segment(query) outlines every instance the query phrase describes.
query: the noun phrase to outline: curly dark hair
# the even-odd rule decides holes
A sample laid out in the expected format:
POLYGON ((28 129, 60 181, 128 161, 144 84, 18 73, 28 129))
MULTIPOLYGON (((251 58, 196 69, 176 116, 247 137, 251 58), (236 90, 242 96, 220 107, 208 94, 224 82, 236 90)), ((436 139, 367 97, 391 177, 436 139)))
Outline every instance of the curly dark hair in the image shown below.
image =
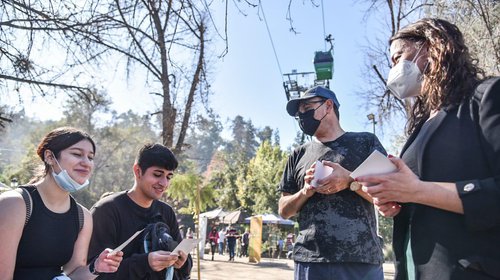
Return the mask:
POLYGON ((418 45, 423 44, 428 48, 428 58, 429 64, 424 74, 422 84, 422 92, 416 99, 411 109, 406 129, 409 134, 413 132, 418 125, 429 117, 432 110, 437 110, 452 105, 457 105, 472 95, 474 89, 484 75, 484 72, 476 64, 476 60, 472 59, 467 46, 465 45, 462 33, 455 25, 445 20, 433 18, 423 18, 399 30, 389 41, 390 45, 394 41, 399 39, 415 43, 418 45))

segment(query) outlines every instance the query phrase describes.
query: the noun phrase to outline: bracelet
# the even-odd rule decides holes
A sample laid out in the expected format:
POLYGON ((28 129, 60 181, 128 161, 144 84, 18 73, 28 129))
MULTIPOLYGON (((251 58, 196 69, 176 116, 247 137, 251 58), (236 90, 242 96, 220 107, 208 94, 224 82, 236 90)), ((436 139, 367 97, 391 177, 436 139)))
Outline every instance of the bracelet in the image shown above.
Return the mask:
POLYGON ((88 267, 89 267, 89 270, 92 275, 96 275, 97 276, 101 274, 96 270, 95 266, 95 262, 98 260, 96 259, 94 260, 90 263, 88 267))

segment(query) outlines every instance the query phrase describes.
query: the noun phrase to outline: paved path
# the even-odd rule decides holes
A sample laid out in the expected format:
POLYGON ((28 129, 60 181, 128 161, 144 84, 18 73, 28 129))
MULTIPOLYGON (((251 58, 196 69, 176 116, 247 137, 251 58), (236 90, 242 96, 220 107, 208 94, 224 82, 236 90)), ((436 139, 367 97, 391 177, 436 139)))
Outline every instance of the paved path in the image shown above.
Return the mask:
MULTIPOLYGON (((275 280, 289 280, 293 279, 293 269, 294 265, 292 260, 282 259, 275 259, 263 258, 259 264, 249 263, 247 258, 240 258, 236 257, 234 262, 229 262, 227 254, 223 256, 216 254, 214 261, 210 261, 211 255, 205 255, 205 259, 200 262, 201 270, 200 268, 201 275, 200 279, 198 279, 196 256, 194 256, 194 264, 191 276, 192 280, 213 280, 244 279, 275 280)), ((394 273, 394 268, 391 262, 388 264, 384 264, 384 269, 385 279, 393 279, 394 273)))

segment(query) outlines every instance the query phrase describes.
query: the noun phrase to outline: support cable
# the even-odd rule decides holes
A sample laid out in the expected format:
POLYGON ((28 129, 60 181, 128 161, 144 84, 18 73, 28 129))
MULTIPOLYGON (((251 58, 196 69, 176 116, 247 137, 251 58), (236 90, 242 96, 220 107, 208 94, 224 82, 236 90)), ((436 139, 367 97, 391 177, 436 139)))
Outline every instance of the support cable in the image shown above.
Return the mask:
MULTIPOLYGON (((323 38, 326 38, 326 33, 325 22, 324 11, 324 7, 323 0, 321 0, 322 19, 323 29, 323 38)), ((325 39, 324 45, 324 49, 326 52, 327 48, 327 43, 325 39)))
POLYGON ((263 17, 266 27, 267 31, 271 44, 274 54, 276 61, 280 74, 282 81, 283 82, 285 81, 283 77, 283 74, 279 61, 275 47, 270 31, 267 21, 262 4, 262 1, 259 1, 259 6, 262 12, 263 17))

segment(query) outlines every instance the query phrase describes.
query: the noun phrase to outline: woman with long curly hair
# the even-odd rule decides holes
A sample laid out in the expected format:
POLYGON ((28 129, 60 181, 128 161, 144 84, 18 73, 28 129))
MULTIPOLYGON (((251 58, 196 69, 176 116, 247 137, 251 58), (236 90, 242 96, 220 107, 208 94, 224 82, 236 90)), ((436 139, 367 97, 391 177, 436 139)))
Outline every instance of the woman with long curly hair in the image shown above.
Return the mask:
POLYGON ((401 153, 401 158, 390 157, 398 169, 395 173, 360 177, 355 179, 364 185, 363 190, 370 194, 384 216, 394 216, 393 246, 396 258, 396 279, 500 279, 500 78, 482 79, 483 71, 476 66, 464 42, 462 34, 456 26, 447 21, 433 18, 424 18, 401 29, 390 39, 392 68, 388 76, 387 86, 391 93, 402 99, 410 98, 412 103, 407 129, 409 137, 401 153))

